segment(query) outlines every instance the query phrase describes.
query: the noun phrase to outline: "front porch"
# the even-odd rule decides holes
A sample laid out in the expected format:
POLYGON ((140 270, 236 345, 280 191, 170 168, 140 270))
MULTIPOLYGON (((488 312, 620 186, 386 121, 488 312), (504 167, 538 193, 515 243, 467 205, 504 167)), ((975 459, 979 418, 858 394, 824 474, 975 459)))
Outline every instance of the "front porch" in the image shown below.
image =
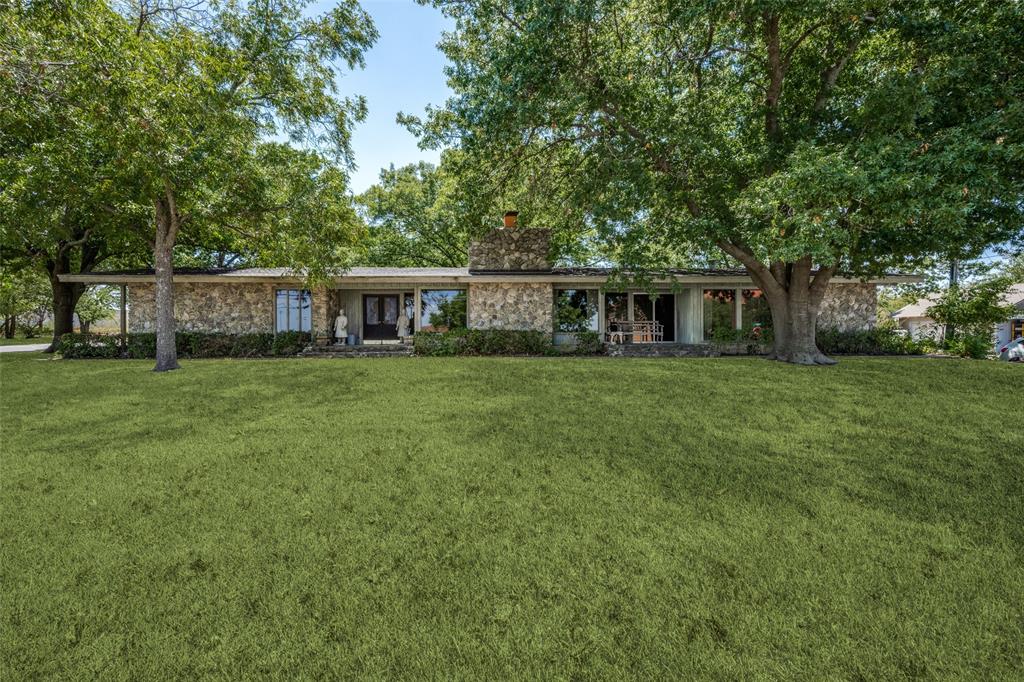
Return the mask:
POLYGON ((466 287, 456 287, 449 283, 413 285, 405 284, 383 284, 360 288, 337 287, 323 292, 326 303, 325 318, 322 324, 318 325, 316 343, 321 347, 411 346, 413 337, 418 332, 441 332, 465 326, 468 296, 466 287))

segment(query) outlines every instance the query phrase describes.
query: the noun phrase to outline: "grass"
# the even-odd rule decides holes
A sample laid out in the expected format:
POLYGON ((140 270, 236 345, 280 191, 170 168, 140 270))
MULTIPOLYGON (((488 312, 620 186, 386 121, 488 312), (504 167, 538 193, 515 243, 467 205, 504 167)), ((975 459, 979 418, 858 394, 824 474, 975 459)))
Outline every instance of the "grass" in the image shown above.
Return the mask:
POLYGON ((0 335, 0 346, 15 345, 28 345, 45 343, 49 344, 52 339, 52 334, 50 335, 44 335, 31 338, 26 338, 22 336, 18 336, 11 338, 5 338, 0 335))
POLYGON ((758 360, 463 359, 192 361, 181 372, 153 375, 149 362, 49 360, 36 353, 1 356, 2 478, 0 492, 0 653, 6 680, 41 676, 126 679, 291 677, 496 678, 1012 678, 1024 668, 1024 440, 1013 400, 1024 383, 1023 368, 992 362, 846 358, 837 368, 790 367, 758 360))

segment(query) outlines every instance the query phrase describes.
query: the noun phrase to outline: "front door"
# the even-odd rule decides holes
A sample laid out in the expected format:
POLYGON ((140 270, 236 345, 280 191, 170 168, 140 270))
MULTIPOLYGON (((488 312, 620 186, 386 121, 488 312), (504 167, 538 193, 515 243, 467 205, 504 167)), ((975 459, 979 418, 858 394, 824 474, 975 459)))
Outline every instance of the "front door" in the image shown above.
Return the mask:
POLYGON ((363 296, 363 340, 388 340, 397 339, 397 325, 399 310, 399 295, 386 295, 368 294, 363 296))

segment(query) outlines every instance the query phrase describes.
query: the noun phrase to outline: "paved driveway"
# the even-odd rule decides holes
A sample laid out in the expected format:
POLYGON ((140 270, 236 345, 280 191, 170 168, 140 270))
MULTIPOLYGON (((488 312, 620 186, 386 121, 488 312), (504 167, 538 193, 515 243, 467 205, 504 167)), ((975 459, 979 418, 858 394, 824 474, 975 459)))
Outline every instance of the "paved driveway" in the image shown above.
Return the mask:
POLYGON ((49 345, 47 342, 42 344, 11 345, 5 346, 0 345, 0 353, 15 352, 21 352, 40 351, 46 349, 49 345))

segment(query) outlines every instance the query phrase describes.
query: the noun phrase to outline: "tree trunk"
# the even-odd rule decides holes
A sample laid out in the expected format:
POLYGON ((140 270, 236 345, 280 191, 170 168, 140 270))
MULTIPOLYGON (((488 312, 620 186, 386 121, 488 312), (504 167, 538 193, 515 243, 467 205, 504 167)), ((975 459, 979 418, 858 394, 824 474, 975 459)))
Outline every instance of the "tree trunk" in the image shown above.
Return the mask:
POLYGON ((83 334, 88 334, 90 330, 90 322, 86 321, 80 321, 80 332, 83 334))
POLYGON ((162 372, 180 368, 176 353, 173 289, 173 267, 172 256, 179 220, 172 191, 169 185, 165 185, 165 198, 156 200, 156 235, 154 243, 156 326, 156 364, 153 371, 162 372))
POLYGON ((764 283, 759 276, 750 273, 761 288, 772 311, 774 340, 769 359, 804 365, 829 365, 836 364, 835 360, 824 355, 817 346, 816 337, 817 317, 831 271, 820 271, 812 275, 809 258, 791 264, 781 263, 773 265, 768 272, 774 272, 773 283, 764 283))
POLYGON ((16 317, 9 315, 4 317, 3 324, 3 337, 9 339, 14 338, 16 330, 16 317))
POLYGON ((836 360, 828 357, 818 349, 816 341, 816 326, 818 313, 828 284, 836 270, 835 266, 824 267, 812 272, 812 262, 810 256, 805 256, 794 262, 776 262, 766 265, 759 261, 750 250, 738 245, 726 242, 718 242, 721 248, 744 264, 748 273, 764 294, 772 312, 774 344, 768 358, 780 361, 806 365, 836 365, 836 360))
POLYGON ((74 332, 74 313, 78 301, 85 291, 85 285, 80 283, 59 282, 58 275, 66 273, 67 269, 58 267, 48 268, 48 272, 51 284, 53 303, 53 335, 51 343, 45 352, 52 353, 57 350, 61 337, 65 334, 74 332))
POLYGON ((816 325, 820 301, 814 303, 808 286, 794 285, 782 294, 765 294, 772 312, 774 340, 772 350, 767 357, 780 361, 806 365, 827 365, 836 364, 835 360, 824 355, 816 345, 816 325))

